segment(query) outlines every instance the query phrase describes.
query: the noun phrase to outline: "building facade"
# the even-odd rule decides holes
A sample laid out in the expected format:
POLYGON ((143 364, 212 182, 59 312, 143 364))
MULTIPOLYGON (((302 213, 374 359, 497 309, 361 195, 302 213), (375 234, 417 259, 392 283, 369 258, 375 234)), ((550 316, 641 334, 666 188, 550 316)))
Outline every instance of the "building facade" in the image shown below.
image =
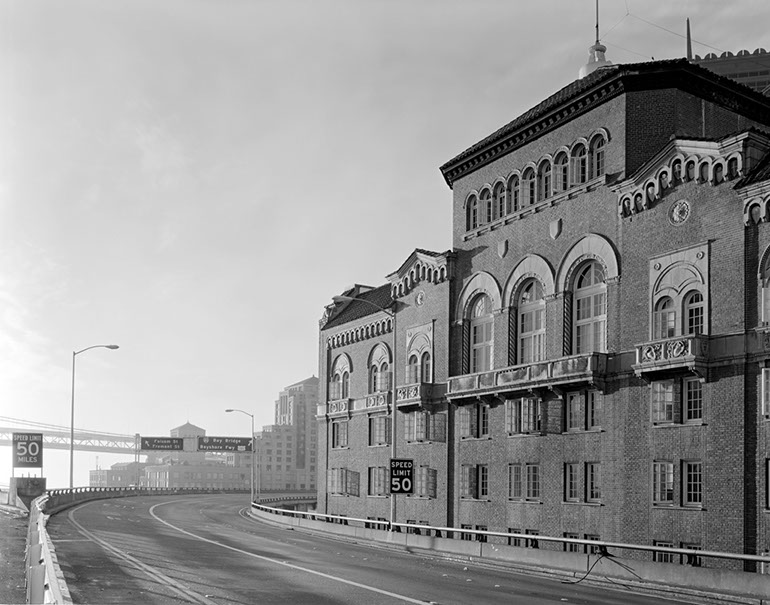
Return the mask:
POLYGON ((317 467, 317 444, 315 412, 317 406, 319 379, 314 376, 284 388, 275 404, 275 424, 264 427, 256 435, 256 443, 259 473, 258 483, 261 491, 302 490, 312 490, 316 489, 317 467))
POLYGON ((614 66, 602 59, 582 77, 440 167, 453 195, 453 250, 441 253, 417 250, 379 287, 354 286, 328 306, 320 323, 319 511, 333 514, 455 527, 757 554, 770 548, 770 233, 770 99, 683 59, 614 66), (390 496, 388 468, 391 457, 414 460, 415 494, 390 496))

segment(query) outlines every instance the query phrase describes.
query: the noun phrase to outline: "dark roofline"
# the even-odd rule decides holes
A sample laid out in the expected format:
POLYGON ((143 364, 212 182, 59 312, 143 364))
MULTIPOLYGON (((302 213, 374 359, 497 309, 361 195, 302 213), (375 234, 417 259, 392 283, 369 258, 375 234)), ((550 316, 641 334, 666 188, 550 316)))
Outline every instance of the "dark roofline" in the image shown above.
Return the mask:
POLYGON ((603 67, 563 88, 520 116, 439 167, 450 189, 456 180, 547 133, 623 93, 632 91, 674 88, 692 91, 717 103, 740 109, 758 121, 770 124, 770 99, 746 86, 683 59, 668 60, 603 67))
POLYGON ((387 308, 393 304, 393 299, 391 295, 391 284, 387 283, 370 290, 360 293, 354 300, 347 302, 338 312, 337 311, 321 329, 323 331, 382 312, 375 305, 383 308, 387 308))

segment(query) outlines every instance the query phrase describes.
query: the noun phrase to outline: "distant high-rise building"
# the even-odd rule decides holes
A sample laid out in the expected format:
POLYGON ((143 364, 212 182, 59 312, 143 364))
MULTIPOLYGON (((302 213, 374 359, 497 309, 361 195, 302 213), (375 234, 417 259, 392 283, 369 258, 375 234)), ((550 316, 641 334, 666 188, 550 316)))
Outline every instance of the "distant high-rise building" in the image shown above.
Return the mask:
POLYGON ((742 50, 735 54, 731 52, 725 52, 718 56, 714 53, 710 53, 702 57, 696 55, 692 58, 692 62, 720 75, 724 76, 745 85, 762 94, 770 96, 770 53, 761 48, 753 51, 742 50))
POLYGON ((318 398, 319 379, 314 376, 287 387, 279 393, 279 397, 275 404, 275 424, 264 427, 257 434, 257 452, 259 460, 259 484, 261 490, 316 489, 316 459, 317 445, 315 415, 318 398))

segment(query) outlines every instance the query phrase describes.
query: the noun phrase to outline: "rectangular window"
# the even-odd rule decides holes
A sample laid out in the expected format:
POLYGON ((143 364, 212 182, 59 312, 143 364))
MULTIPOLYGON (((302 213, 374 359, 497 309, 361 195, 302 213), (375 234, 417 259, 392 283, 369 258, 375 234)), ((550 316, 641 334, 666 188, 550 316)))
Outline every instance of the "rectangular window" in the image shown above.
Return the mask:
POLYGON ((344 448, 348 446, 348 420, 336 420, 332 422, 332 448, 344 448))
POLYGON ((458 421, 461 438, 482 438, 489 436, 489 409, 487 405, 481 404, 473 404, 460 408, 458 421))
POLYGON ((523 465, 519 464, 509 464, 508 483, 508 498, 514 500, 518 500, 523 497, 522 486, 522 473, 523 465))
MULTIPOLYGON (((593 555, 599 554, 600 547, 596 546, 588 545, 584 545, 584 552, 587 554, 595 554, 593 555)), ((600 539, 599 535, 591 534, 585 534, 583 539, 595 541, 599 541, 600 539)))
POLYGON ((541 431, 542 422, 541 413, 541 401, 537 398, 533 398, 528 397, 518 399, 506 400, 505 406, 506 418, 506 430, 509 435, 518 434, 535 433, 541 431))
POLYGON ((674 384, 673 380, 653 382, 651 386, 651 408, 652 422, 658 424, 675 423, 674 384))
POLYGON ((468 499, 480 499, 488 497, 488 465, 462 465, 461 488, 461 497, 468 499))
MULTIPOLYGON (((526 544, 527 547, 535 549, 539 548, 539 544, 537 539, 532 538, 528 538, 526 544)), ((539 536, 539 530, 532 529, 528 529, 524 532, 528 535, 533 536, 539 536)))
POLYGON ((702 463, 699 461, 688 461, 683 463, 683 476, 685 484, 684 495, 684 506, 701 506, 703 499, 703 482, 702 463))
MULTIPOLYGON (((564 551, 567 552, 574 552, 572 553, 580 552, 580 544, 574 543, 570 543, 564 542, 564 551)), ((580 539, 580 534, 576 533, 565 532, 563 535, 565 538, 574 539, 580 539)))
POLYGON ((391 420, 389 416, 381 415, 376 416, 371 416, 369 419, 369 446, 375 446, 386 445, 390 444, 391 434, 391 420))
POLYGON ((539 465, 526 465, 527 482, 526 497, 527 499, 536 500, 540 498, 540 482, 539 465))
MULTIPOLYGON (((508 537, 508 546, 522 547, 522 538, 514 537, 508 537)), ((508 533, 513 534, 521 534, 523 531, 519 528, 508 528, 508 533)))
POLYGON ((653 462, 653 504, 658 505, 669 505, 673 504, 674 496, 673 462, 665 461, 653 462))
POLYGON ((327 491, 331 494, 359 496, 360 473, 344 468, 331 468, 327 470, 327 491))
POLYGON ((579 481, 578 464, 572 463, 568 463, 564 465, 564 496, 566 501, 571 502, 575 502, 579 500, 579 481))
POLYGON ((584 429, 583 417, 582 392, 575 392, 573 393, 568 393, 566 397, 566 411, 565 415, 567 431, 584 429))
MULTIPOLYGON (((702 558, 694 554, 689 554, 687 555, 682 555, 680 558, 680 563, 697 567, 702 567, 702 558)), ((702 550, 701 545, 696 543, 684 543, 684 542, 680 544, 680 548, 681 548, 693 551, 698 551, 702 550)))
MULTIPOLYGON (((655 551, 653 554, 653 560, 657 562, 668 563, 674 563, 674 556, 672 553, 655 551)), ((668 541, 657 541, 657 540, 653 542, 653 546, 657 546, 671 548, 673 547, 673 543, 668 541)))
POLYGON ((591 502, 597 502, 601 500, 601 464, 593 462, 594 463, 586 463, 586 501, 591 502))
POLYGON ((373 496, 383 496, 388 494, 387 484, 388 478, 388 471, 387 467, 369 467, 368 472, 368 478, 369 482, 368 489, 368 495, 373 496))
POLYGON ((702 384, 699 379, 685 379, 684 384, 685 412, 685 420, 692 422, 701 421, 703 416, 703 395, 702 384))
POLYGON ((599 391, 587 391, 586 407, 587 427, 589 429, 599 427, 601 423, 603 396, 599 391))
POLYGON ((416 469, 416 476, 415 495, 420 497, 431 498, 436 498, 437 473, 437 469, 432 469, 426 466, 421 466, 416 469))

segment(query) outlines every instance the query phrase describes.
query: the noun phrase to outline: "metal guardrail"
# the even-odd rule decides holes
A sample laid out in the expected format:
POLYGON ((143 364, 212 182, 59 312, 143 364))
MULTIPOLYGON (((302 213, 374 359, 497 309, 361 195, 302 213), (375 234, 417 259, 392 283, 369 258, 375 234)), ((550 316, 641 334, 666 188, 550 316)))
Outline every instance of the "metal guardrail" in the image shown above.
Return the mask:
POLYGON ((594 551, 598 554, 609 555, 609 548, 672 554, 686 557, 688 564, 697 566, 697 561, 702 557, 758 563, 763 572, 770 573, 770 555, 755 555, 659 546, 634 544, 585 539, 480 530, 452 527, 441 527, 416 524, 391 522, 311 512, 297 511, 271 507, 252 502, 252 508, 283 516, 303 517, 312 520, 319 520, 346 525, 355 524, 360 527, 389 530, 399 532, 403 529, 422 535, 455 539, 468 539, 464 536, 474 535, 478 541, 486 542, 488 537, 496 537, 514 540, 584 545, 589 551, 594 551))

